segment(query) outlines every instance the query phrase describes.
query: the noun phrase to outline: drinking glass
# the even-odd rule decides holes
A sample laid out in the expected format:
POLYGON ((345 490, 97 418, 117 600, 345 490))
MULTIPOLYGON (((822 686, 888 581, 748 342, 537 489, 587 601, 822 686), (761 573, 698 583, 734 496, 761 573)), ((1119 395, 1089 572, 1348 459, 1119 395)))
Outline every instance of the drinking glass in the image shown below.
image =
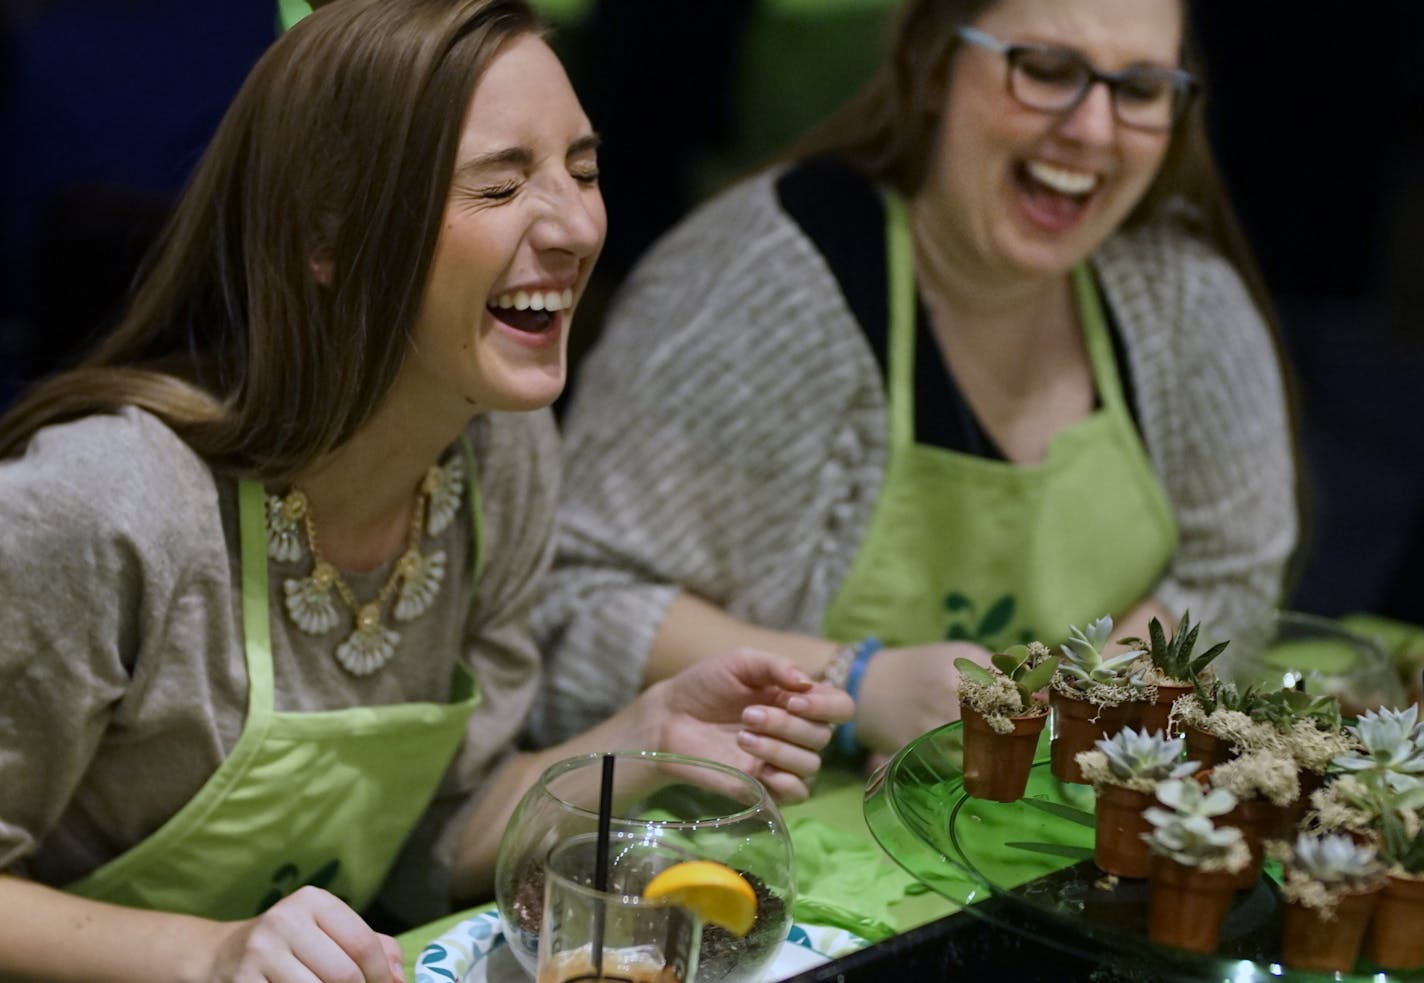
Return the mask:
POLYGON ((596 833, 578 835, 556 846, 546 859, 543 916, 538 945, 537 983, 574 983, 584 981, 620 981, 624 983, 690 983, 695 978, 702 925, 693 913, 672 903, 643 900, 641 891, 659 871, 690 858, 684 852, 628 832, 610 836, 607 863, 607 890, 594 887, 598 839, 596 833))

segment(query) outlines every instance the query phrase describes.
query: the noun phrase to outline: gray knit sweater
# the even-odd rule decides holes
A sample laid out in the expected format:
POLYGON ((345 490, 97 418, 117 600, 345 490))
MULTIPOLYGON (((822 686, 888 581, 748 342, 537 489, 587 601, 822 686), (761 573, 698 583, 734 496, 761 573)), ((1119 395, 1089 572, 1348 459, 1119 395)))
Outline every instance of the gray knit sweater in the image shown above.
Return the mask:
MULTIPOLYGON (((884 383, 877 361, 822 256, 780 205, 771 173, 745 182, 704 206, 660 242, 636 269, 614 305, 599 342, 583 363, 565 424, 565 478, 555 570, 535 612, 535 628, 549 666, 534 722, 536 738, 548 742, 583 728, 627 703, 640 687, 650 642, 671 599, 684 588, 755 624, 815 634, 865 534, 886 461, 887 427, 884 383)), ((1116 236, 1093 259, 1119 328, 1135 385, 1138 424, 1179 526, 1180 547, 1150 595, 1171 611, 1188 610, 1217 637, 1228 637, 1260 608, 1278 601, 1285 564, 1297 540, 1293 458, 1279 361, 1265 325, 1230 263, 1172 224, 1116 236)))
MULTIPOLYGON (((58 887, 82 876, 151 834, 197 791, 232 748, 244 722, 247 682, 241 624, 236 485, 214 473, 156 417, 131 409, 43 429, 23 456, 0 465, 0 867, 58 887)), ((269 601, 277 710, 306 711, 418 701, 447 701, 455 660, 471 665, 484 695, 430 812, 410 840, 385 891, 390 908, 419 922, 448 910, 450 866, 461 818, 489 773, 512 748, 537 687, 539 659, 528 632, 528 612, 550 560, 558 454, 552 417, 542 413, 481 416, 469 428, 483 502, 485 566, 471 601, 468 580, 472 541, 469 506, 435 540, 448 556, 447 579, 427 613, 402 626, 397 658, 371 677, 355 678, 339 668, 333 656, 337 635, 314 638, 294 628, 282 608, 282 581, 307 567, 269 566, 269 601)), ((347 578, 359 598, 375 595, 390 566, 347 578)))

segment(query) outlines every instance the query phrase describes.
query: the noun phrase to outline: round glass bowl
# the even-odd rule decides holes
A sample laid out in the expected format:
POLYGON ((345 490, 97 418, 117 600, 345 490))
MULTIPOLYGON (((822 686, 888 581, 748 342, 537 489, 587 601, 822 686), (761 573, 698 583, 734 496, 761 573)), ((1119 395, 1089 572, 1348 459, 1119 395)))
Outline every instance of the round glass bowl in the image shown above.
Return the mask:
MULTIPOLYGON (((758 895, 758 913, 750 934, 740 940, 714 925, 703 927, 698 983, 751 983, 760 979, 776 955, 791 926, 795 893, 792 847, 785 822, 765 787, 744 772, 718 762, 661 752, 627 751, 614 753, 613 806, 609 831, 614 835, 664 843, 695 857, 721 862, 744 874, 758 895)), ((504 832, 496 864, 496 901, 510 949, 532 979, 535 972, 544 893, 544 864, 551 847, 571 837, 597 831, 604 754, 595 753, 566 759, 549 767, 523 797, 504 832)))
POLYGON ((1340 702, 1343 714, 1350 716, 1381 706, 1396 708, 1405 706, 1410 700, 1386 650, 1374 639, 1350 629, 1334 619, 1293 611, 1273 611, 1259 619, 1235 640, 1222 659, 1229 660, 1229 675, 1241 683, 1255 683, 1270 689, 1303 687, 1309 693, 1334 695, 1340 702))

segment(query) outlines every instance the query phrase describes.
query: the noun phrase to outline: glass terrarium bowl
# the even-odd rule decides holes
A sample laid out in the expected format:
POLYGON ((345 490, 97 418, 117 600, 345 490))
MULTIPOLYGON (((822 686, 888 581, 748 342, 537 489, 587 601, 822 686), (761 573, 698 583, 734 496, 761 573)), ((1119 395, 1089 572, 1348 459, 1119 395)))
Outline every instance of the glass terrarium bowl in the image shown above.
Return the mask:
POLYGON ((1406 706, 1410 700, 1386 650, 1374 639, 1354 631, 1334 619, 1293 611, 1271 611, 1259 617, 1234 640, 1222 658, 1228 661, 1227 675, 1241 683, 1254 683, 1267 689, 1304 688, 1308 693, 1334 695, 1340 702, 1342 710, 1348 717, 1381 706, 1394 708, 1406 706))
MULTIPOLYGON (((695 857, 722 862, 745 875, 758 895, 758 913, 751 932, 742 940, 713 925, 703 927, 698 983, 750 983, 761 979, 791 928, 795 890, 792 848, 785 822, 764 786, 743 771, 712 761, 662 752, 628 751, 615 753, 611 834, 665 843, 695 857)), ((552 846, 570 837, 597 831, 603 754, 593 753, 563 760, 549 767, 523 797, 512 816, 501 841, 496 868, 496 901, 510 949, 531 978, 535 975, 544 891, 544 862, 552 846)))

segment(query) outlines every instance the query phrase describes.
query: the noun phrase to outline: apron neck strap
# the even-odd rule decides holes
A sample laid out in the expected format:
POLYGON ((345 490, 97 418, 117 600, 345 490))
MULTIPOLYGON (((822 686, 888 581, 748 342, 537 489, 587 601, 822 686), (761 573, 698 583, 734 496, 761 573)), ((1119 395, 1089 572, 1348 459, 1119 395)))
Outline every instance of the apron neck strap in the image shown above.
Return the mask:
POLYGON ((268 567, 266 550, 265 496, 262 484, 246 479, 239 484, 239 526, 241 557, 241 581, 243 629, 249 685, 248 711, 251 716, 268 713, 273 709, 273 683, 268 596, 268 567))
MULTIPOLYGON (((907 202, 899 192, 887 186, 882 189, 886 219, 886 258, 889 328, 887 379, 891 443, 903 445, 914 441, 914 376, 916 300, 913 258, 913 245, 907 202)), ((1100 295, 1089 264, 1085 261, 1074 267, 1071 274, 1075 302, 1099 398, 1105 406, 1116 409, 1124 402, 1100 295)))
POLYGON ((913 396, 914 390, 915 297, 912 242, 907 204, 903 196, 887 186, 883 191, 886 219, 886 254, 889 306, 887 382, 891 438, 892 444, 902 445, 913 442, 914 432, 913 396))

